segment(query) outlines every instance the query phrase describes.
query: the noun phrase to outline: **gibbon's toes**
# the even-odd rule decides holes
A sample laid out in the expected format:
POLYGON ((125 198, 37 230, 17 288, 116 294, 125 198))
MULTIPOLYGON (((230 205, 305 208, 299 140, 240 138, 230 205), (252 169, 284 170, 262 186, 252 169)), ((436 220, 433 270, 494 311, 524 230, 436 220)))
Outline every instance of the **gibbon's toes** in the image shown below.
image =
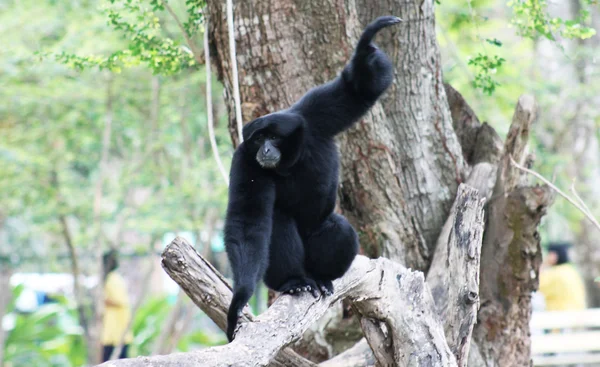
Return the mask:
POLYGON ((293 280, 288 282, 278 289, 276 289, 279 293, 294 295, 298 295, 304 292, 308 292, 315 296, 315 292, 319 290, 317 283, 313 280, 309 278, 302 278, 304 279, 293 280))
POLYGON ((319 281, 318 284, 319 284, 319 288, 321 292, 324 296, 329 296, 333 294, 333 283, 330 281, 319 281))

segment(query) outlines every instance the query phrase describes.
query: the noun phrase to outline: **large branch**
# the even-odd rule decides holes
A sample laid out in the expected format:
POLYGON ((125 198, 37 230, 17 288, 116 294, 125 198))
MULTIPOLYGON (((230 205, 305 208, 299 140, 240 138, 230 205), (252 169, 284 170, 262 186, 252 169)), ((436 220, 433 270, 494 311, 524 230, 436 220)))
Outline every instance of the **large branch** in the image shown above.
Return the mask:
MULTIPOLYGON (((370 260, 359 255, 346 275, 335 282, 335 292, 333 296, 315 300, 309 295, 295 297, 283 295, 261 316, 253 318, 246 312, 246 322, 241 325, 233 342, 226 345, 188 353, 179 353, 166 356, 143 357, 106 362, 103 366, 208 366, 245 365, 262 366, 268 365, 277 355, 281 349, 300 337, 309 326, 324 314, 333 302, 348 296, 358 311, 377 331, 366 335, 372 346, 378 335, 386 335, 386 349, 375 355, 386 360, 393 360, 394 365, 403 366, 425 360, 431 361, 431 366, 456 366, 454 358, 445 340, 443 328, 434 311, 432 298, 422 273, 409 270, 387 259, 370 260), (247 322, 251 317, 254 322, 247 322)), ((231 290, 220 274, 181 238, 176 238, 163 252, 163 266, 168 273, 219 326, 224 326, 226 308, 231 298, 231 290)), ((296 366, 287 360, 283 364, 296 366)))
MULTIPOLYGON (((448 219, 439 238, 431 267, 427 279, 435 299, 437 312, 444 324, 445 336, 459 366, 466 366, 468 357, 472 330, 475 323, 479 302, 479 279, 481 247, 484 229, 483 208, 485 199, 480 199, 477 190, 464 184, 460 184, 453 208, 452 214, 448 219)), ((486 180, 480 180, 480 173, 488 172, 491 166, 487 163, 480 163, 475 167, 469 180, 478 183, 486 180)), ((485 188, 490 185, 482 184, 482 190, 485 196, 485 188)))

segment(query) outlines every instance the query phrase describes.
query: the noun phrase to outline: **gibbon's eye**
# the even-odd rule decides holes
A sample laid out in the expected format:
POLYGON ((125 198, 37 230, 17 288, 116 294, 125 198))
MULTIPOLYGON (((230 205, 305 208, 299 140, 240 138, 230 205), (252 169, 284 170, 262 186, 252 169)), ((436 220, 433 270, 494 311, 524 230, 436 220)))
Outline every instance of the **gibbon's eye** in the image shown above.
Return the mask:
POLYGON ((255 138, 253 140, 254 143, 257 144, 262 145, 264 143, 265 139, 265 135, 261 133, 262 134, 257 134, 255 138))

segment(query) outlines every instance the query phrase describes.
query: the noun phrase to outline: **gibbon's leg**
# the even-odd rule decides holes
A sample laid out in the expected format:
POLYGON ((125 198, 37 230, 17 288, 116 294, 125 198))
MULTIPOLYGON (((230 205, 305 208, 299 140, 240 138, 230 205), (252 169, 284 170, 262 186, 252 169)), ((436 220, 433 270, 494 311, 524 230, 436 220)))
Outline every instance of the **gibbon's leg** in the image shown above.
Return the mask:
POLYGON ((265 284, 270 288, 282 293, 293 294, 297 294, 303 292, 309 292, 318 298, 317 285, 313 280, 306 277, 304 266, 304 260, 305 256, 303 243, 297 229, 294 219, 279 210, 275 209, 273 223, 269 253, 269 264, 264 277, 265 284))
POLYGON ((359 246, 357 233, 343 215, 332 213, 321 225, 318 229, 311 234, 306 240, 306 250, 305 266, 307 273, 316 281, 319 288, 325 295, 333 293, 333 287, 332 280, 342 277, 349 268, 357 253, 359 246))

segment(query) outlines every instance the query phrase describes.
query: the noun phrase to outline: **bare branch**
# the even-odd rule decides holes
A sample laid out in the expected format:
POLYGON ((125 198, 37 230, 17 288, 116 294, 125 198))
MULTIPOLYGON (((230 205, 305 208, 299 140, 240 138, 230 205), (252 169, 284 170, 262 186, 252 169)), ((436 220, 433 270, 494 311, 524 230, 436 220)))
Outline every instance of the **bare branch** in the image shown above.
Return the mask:
POLYGON ((71 271, 73 278, 73 287, 75 298, 77 305, 78 318, 87 340, 90 338, 90 327, 88 318, 86 316, 84 308, 84 297, 81 285, 80 278, 81 273, 80 270, 77 253, 73 242, 68 224, 64 214, 59 214, 59 221, 61 226, 61 230, 66 246, 67 246, 71 265, 71 271))
POLYGON ((479 276, 481 247, 484 228, 483 208, 485 199, 481 199, 476 190, 464 184, 460 184, 453 208, 452 214, 444 227, 438 241, 433 261, 427 279, 436 303, 436 309, 444 324, 445 334, 449 345, 456 358, 458 366, 465 367, 467 363, 472 330, 476 320, 477 311, 479 306, 479 276))
POLYGON ((510 159, 513 166, 522 171, 534 176, 540 180, 565 199, 583 213, 586 218, 600 231, 600 224, 587 208, 584 203, 575 191, 574 186, 571 187, 571 190, 575 196, 575 199, 572 198, 565 193, 552 183, 537 172, 522 166, 515 161, 511 155, 510 159))
MULTIPOLYGON (((68 224, 66 216, 60 211, 58 218, 60 224, 61 232, 64 241, 67 248, 71 267, 71 271, 73 278, 73 289, 76 303, 76 307, 78 316, 78 320, 83 330, 86 340, 89 340, 90 336, 90 328, 89 321, 85 313, 84 306, 84 296, 80 281, 80 275, 81 273, 77 253, 68 224)), ((55 190, 56 194, 56 201, 61 204, 64 202, 61 192, 61 188, 58 177, 57 171, 53 169, 51 172, 51 184, 55 190)))
POLYGON ((502 160, 499 169, 497 184, 500 184, 495 189, 494 195, 502 192, 507 193, 517 186, 520 182, 521 175, 518 173, 517 169, 512 167, 510 160, 513 159, 517 162, 522 163, 526 160, 529 132, 532 125, 537 119, 537 104, 532 96, 528 95, 522 95, 519 99, 517 103, 509 131, 505 142, 502 160))
MULTIPOLYGON (((360 314, 389 336, 389 344, 393 349, 385 351, 387 358, 391 358, 397 366, 405 366, 427 360, 431 366, 457 366, 454 357, 445 341, 443 329, 434 311, 433 300, 424 280, 422 273, 409 270, 387 259, 370 260, 359 255, 346 275, 335 282, 335 293, 331 297, 315 299, 309 294, 297 297, 286 295, 280 296, 268 310, 252 322, 246 322, 241 325, 233 342, 226 345, 189 353, 111 361, 102 366, 223 366, 227 365, 246 366, 265 366, 275 358, 278 365, 291 365, 289 356, 284 363, 278 351, 300 337, 309 326, 325 313, 331 304, 344 297, 349 297, 360 314)), ((225 313, 231 297, 231 290, 222 277, 189 245, 182 238, 176 238, 163 252, 163 266, 169 274, 195 302, 221 327, 225 326, 225 313)), ((367 334, 367 339, 374 340, 367 334)))
POLYGON ((376 362, 372 351, 368 343, 364 337, 351 348, 350 348, 331 359, 323 362, 318 365, 321 367, 374 367, 376 362))

